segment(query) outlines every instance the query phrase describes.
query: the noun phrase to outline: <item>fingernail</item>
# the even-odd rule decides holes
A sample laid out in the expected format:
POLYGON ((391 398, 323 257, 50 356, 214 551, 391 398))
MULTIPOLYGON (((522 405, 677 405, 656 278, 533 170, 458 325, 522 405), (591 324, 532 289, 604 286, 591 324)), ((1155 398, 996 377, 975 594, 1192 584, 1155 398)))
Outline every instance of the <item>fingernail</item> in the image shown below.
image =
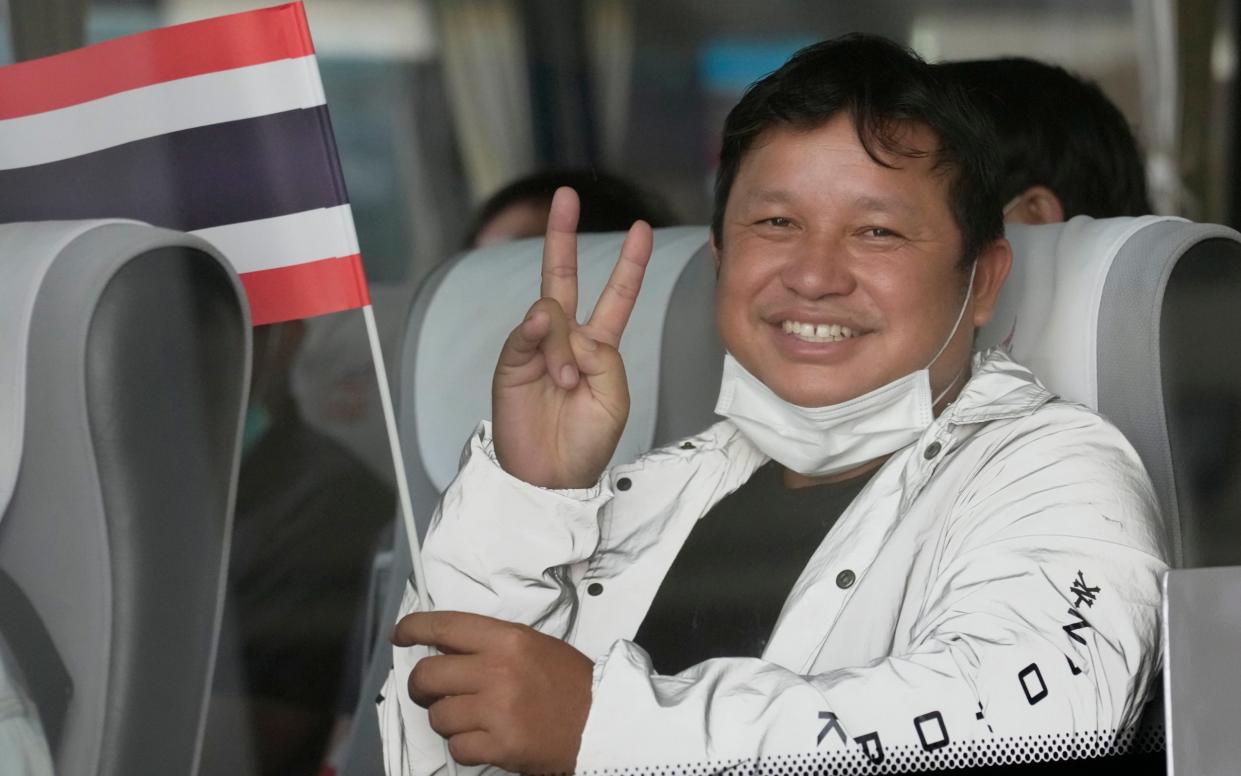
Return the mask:
POLYGON ((578 375, 577 370, 574 366, 565 364, 560 371, 562 383, 567 386, 573 384, 576 380, 578 375))

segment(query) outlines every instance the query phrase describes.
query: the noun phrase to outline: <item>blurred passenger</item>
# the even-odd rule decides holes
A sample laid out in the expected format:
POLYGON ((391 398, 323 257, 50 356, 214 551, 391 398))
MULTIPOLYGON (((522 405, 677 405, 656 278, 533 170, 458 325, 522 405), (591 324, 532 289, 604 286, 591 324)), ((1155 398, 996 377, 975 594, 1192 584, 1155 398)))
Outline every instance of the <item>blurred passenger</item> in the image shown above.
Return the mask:
POLYGON ((1142 155, 1126 118, 1097 85, 1057 66, 1025 58, 1000 58, 943 63, 937 67, 959 82, 971 94, 977 107, 992 120, 998 137, 1002 164, 1001 187, 1006 222, 1029 224, 1060 222, 1081 214, 1097 218, 1144 215, 1151 213, 1142 155))
POLYGON ((553 194, 559 187, 569 187, 577 191, 581 204, 581 221, 578 232, 626 231, 634 221, 643 220, 654 228, 674 225, 677 221, 660 198, 619 177, 594 170, 561 170, 536 173, 516 180, 496 192, 480 206, 465 241, 465 249, 477 248, 523 238, 541 236, 545 233, 553 194))
POLYGON ((251 399, 246 421, 229 570, 227 621, 238 630, 236 637, 223 643, 239 643, 241 654, 224 657, 242 661, 242 692, 247 697, 261 774, 316 774, 336 714, 348 636, 364 600, 366 576, 378 532, 392 519, 394 492, 349 451, 304 423, 289 389, 289 368, 304 339, 304 321, 255 328, 251 399))

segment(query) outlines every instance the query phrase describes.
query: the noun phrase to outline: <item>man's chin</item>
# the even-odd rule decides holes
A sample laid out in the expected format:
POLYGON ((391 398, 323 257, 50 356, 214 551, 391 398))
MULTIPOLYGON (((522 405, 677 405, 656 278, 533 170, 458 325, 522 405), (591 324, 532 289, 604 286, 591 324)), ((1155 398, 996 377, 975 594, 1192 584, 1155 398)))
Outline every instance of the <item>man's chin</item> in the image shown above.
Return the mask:
POLYGON ((765 382, 779 397, 792 404, 809 408, 824 407, 842 403, 862 395, 872 389, 857 382, 857 374, 848 374, 847 368, 818 368, 808 375, 801 375, 796 379, 789 379, 765 382))

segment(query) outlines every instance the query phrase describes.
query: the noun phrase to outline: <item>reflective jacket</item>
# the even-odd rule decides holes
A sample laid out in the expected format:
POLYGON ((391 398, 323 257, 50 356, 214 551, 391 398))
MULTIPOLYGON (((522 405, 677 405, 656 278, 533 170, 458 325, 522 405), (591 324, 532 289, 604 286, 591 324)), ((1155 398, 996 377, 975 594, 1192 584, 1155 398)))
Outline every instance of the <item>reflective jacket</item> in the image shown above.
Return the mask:
MULTIPOLYGON (((486 422, 471 438, 458 477, 445 492, 425 544, 424 561, 433 608, 475 612, 531 625, 566 640, 595 661, 593 697, 578 756, 578 772, 652 765, 721 768, 740 761, 807 765, 812 761, 896 765, 920 757, 956 765, 989 745, 1064 744, 1069 733, 1106 741, 1135 722, 1160 663, 1160 577, 1166 566, 1166 541, 1150 481, 1136 453, 1115 427, 1095 412, 1057 399, 1002 351, 975 356, 973 375, 959 396, 912 445, 891 456, 832 527, 792 588, 761 658, 713 658, 674 676, 654 674, 645 651, 631 642, 665 574, 695 523, 768 460, 728 421, 611 470, 591 489, 554 492, 509 477, 496 463, 486 422)), ((444 745, 404 690, 410 670, 425 650, 398 648, 379 710, 388 774, 429 774, 443 765, 444 745)), ((420 605, 409 589, 402 612, 420 605)))

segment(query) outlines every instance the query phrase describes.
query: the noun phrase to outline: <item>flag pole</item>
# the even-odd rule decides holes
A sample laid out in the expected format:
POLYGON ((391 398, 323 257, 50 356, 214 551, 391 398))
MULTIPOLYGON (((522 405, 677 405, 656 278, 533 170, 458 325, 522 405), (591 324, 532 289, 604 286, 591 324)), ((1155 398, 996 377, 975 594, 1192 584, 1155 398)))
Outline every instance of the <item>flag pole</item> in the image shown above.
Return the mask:
POLYGON ((387 373, 380 343, 372 305, 368 304, 362 308, 364 317, 379 389, 381 405, 388 437, 398 494, 400 510, 409 545, 415 583, 420 596, 426 597, 425 575, 422 562, 420 545, 413 516, 411 495, 397 429, 394 409, 387 377, 387 373))
MULTIPOLYGON (((362 309, 372 354, 380 396, 381 405, 388 437, 403 524, 407 535, 416 589, 424 602, 428 603, 426 581, 422 560, 420 543, 413 518, 412 501, 397 429, 394 409, 387 377, 387 373, 372 305, 367 303, 362 309)), ((449 776, 457 776, 456 763, 449 750, 447 739, 443 739, 444 758, 449 776)))

